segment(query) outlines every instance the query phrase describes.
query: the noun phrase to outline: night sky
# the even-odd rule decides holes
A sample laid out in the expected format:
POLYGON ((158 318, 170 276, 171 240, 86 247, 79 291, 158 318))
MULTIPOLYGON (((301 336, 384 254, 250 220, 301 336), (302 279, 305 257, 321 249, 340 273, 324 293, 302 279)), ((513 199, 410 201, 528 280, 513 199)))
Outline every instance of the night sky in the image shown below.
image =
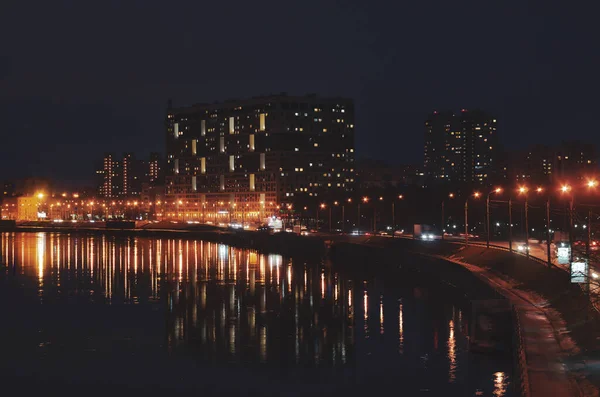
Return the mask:
POLYGON ((0 7, 0 179, 32 175, 59 178, 73 184, 92 182, 95 164, 105 151, 133 151, 143 158, 151 151, 163 151, 163 121, 168 97, 179 105, 274 93, 338 95, 354 98, 356 105, 357 155, 397 162, 422 162, 423 121, 432 109, 483 108, 498 116, 501 141, 510 149, 536 142, 558 143, 563 138, 576 138, 600 144, 600 124, 597 120, 600 98, 599 3, 595 1, 449 1, 445 0, 383 1, 348 0, 260 1, 115 1, 2 0, 0 7))

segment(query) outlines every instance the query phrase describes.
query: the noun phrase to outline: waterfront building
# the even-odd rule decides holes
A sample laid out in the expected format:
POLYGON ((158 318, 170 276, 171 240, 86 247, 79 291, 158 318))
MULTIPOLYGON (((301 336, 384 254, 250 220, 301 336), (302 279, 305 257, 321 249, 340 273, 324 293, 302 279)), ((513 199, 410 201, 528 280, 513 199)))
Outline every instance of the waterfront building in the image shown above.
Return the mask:
POLYGON ((295 96, 281 94, 209 104, 200 104, 178 108, 168 107, 166 118, 166 164, 165 177, 166 199, 170 206, 166 213, 170 217, 225 222, 231 220, 261 220, 283 208, 290 208, 323 198, 343 196, 352 191, 354 183, 354 106, 352 100, 341 98, 323 98, 315 95, 295 96))

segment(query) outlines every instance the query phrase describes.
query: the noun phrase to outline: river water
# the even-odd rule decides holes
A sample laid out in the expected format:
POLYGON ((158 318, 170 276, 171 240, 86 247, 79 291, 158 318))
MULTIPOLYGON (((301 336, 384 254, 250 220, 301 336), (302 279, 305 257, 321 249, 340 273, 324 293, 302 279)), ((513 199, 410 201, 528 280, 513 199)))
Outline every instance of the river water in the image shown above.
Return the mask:
POLYGON ((0 381, 19 388, 21 394, 58 392, 64 395, 108 395, 120 390, 131 395, 342 395, 512 396, 512 369, 509 357, 477 354, 468 352, 469 310, 433 282, 404 280, 400 283, 375 277, 352 280, 322 260, 307 262, 204 241, 42 233, 5 233, 1 235, 0 305, 0 381))

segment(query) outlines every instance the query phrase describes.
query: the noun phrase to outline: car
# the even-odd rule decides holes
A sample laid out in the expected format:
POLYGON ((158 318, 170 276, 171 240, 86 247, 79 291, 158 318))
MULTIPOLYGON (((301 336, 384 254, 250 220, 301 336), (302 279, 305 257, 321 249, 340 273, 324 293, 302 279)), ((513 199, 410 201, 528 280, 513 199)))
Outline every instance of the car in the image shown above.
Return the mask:
POLYGON ((530 248, 528 244, 523 243, 519 243, 517 246, 517 251, 522 252, 526 252, 530 250, 530 248))
POLYGON ((421 240, 426 241, 431 241, 435 239, 435 235, 432 233, 425 233, 421 234, 421 240))

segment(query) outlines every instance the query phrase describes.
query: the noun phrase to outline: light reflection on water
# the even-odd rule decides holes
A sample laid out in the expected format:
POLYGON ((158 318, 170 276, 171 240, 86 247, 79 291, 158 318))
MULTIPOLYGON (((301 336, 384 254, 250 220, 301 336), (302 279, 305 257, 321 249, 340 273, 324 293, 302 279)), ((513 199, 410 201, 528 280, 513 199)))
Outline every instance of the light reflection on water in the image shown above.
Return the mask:
MULTIPOLYGON (((467 350, 468 315, 443 298, 419 289, 384 286, 381 280, 362 280, 356 283, 335 272, 328 264, 298 262, 281 256, 234 248, 222 244, 177 239, 117 238, 110 236, 83 236, 40 233, 36 234, 6 234, 2 236, 1 254, 8 267, 5 280, 18 279, 24 282, 18 286, 27 292, 29 279, 33 281, 38 305, 69 308, 70 304, 110 307, 150 307, 156 309, 152 314, 163 326, 132 331, 131 339, 159 335, 150 342, 173 357, 186 356, 213 365, 262 366, 288 368, 329 367, 350 369, 356 378, 385 376, 402 379, 416 389, 441 390, 452 386, 457 394, 448 393, 443 395, 471 395, 481 390, 483 395, 510 396, 510 368, 503 364, 499 367, 484 357, 470 355, 467 350), (447 342, 438 345, 437 337, 447 342)), ((104 310, 105 322, 115 321, 104 310)), ((93 351, 101 351, 103 344, 94 339, 98 344, 93 351)), ((22 344, 41 342, 23 339, 22 344)), ((44 344, 47 353, 54 345, 44 344)))

